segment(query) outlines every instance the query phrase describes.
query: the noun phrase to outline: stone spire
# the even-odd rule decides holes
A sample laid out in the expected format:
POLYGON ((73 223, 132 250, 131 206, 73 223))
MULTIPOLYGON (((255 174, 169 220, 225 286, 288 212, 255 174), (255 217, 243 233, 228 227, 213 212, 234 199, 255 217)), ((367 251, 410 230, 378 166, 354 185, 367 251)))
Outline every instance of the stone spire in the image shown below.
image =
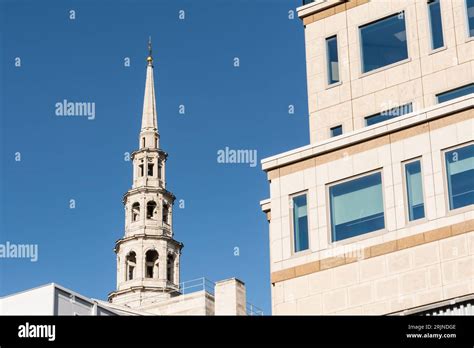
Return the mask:
POLYGON ((153 62, 151 40, 150 36, 148 44, 148 50, 146 78, 144 98, 141 129, 140 136, 140 149, 147 147, 150 148, 159 148, 159 138, 157 122, 156 102, 154 85, 153 66, 153 62))
POLYGON ((146 76, 145 93, 139 149, 131 154, 131 158, 133 165, 133 179, 132 188, 124 195, 123 200, 125 207, 125 235, 115 243, 115 250, 117 257, 117 290, 109 294, 109 301, 135 308, 141 308, 146 307, 163 299, 179 295, 180 271, 180 257, 183 244, 174 239, 172 221, 175 196, 170 192, 166 190, 166 166, 167 154, 159 147, 153 75, 153 62, 150 39, 148 44, 147 71, 146 76))

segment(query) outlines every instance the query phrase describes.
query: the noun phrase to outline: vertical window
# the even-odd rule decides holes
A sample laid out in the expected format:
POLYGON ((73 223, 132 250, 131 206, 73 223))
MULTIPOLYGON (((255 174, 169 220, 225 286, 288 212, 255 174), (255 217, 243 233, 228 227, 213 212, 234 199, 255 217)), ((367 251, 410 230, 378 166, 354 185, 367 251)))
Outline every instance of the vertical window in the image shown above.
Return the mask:
POLYGON ((343 131, 342 133, 342 125, 338 125, 340 126, 336 126, 330 129, 331 137, 333 137, 337 136, 342 135, 343 131))
POLYGON ((139 165, 139 176, 142 177, 144 176, 144 165, 143 163, 139 165))
POLYGON ((307 199, 305 194, 303 194, 292 198, 293 210, 293 223, 294 245, 294 251, 297 252, 305 250, 309 248, 308 231, 307 204, 307 199))
POLYGON ((147 175, 149 176, 153 176, 153 172, 154 164, 150 163, 148 165, 148 170, 147 175))
POLYGON ((163 205, 162 218, 163 223, 168 223, 169 209, 169 208, 168 204, 164 203, 163 205))
POLYGON ((445 92, 436 95, 438 103, 441 103, 457 98, 473 93, 474 93, 474 84, 471 84, 461 87, 445 92))
POLYGON ((160 160, 158 163, 158 179, 161 179, 162 177, 162 165, 160 160))
POLYGON ((173 283, 174 281, 174 258, 172 255, 168 255, 167 260, 167 279, 168 281, 173 283))
POLYGON ((142 140, 142 147, 145 147, 145 137, 143 137, 142 140))
POLYGON ((366 126, 370 126, 377 123, 381 122, 410 113, 413 111, 412 103, 411 103, 404 105, 387 110, 383 111, 380 113, 366 117, 365 119, 366 123, 366 126))
POLYGON ((132 251, 126 256, 126 280, 133 280, 134 278, 134 272, 136 264, 136 253, 132 251))
POLYGON ((416 220, 425 217, 424 205, 423 192, 422 181, 421 168, 421 164, 419 160, 405 163, 405 177, 407 197, 408 216, 410 221, 416 220))
POLYGON ((474 204, 474 144, 472 144, 467 146, 446 152, 445 155, 447 180, 449 196, 449 207, 451 210, 474 204))
POLYGON ((362 72, 366 72, 386 66, 408 58, 407 38, 405 24, 405 18, 404 11, 394 15, 360 27, 360 34, 362 58, 362 72))
POLYGON ((134 202, 132 206, 132 222, 135 222, 139 220, 140 212, 140 204, 138 202, 134 202))
POLYGON ((337 35, 326 39, 327 60, 328 64, 327 68, 328 74, 328 84, 333 84, 339 82, 339 73, 338 54, 337 39, 337 35))
POLYGON ((442 25, 441 13, 440 0, 428 0, 428 4, 429 20, 431 35, 431 46, 433 50, 437 49, 444 46, 443 32, 442 25))
POLYGON ((153 219, 155 218, 157 203, 153 201, 149 201, 147 204, 147 219, 153 219))
POLYGON ((470 37, 474 37, 474 0, 466 0, 467 14, 467 20, 469 35, 470 37))
POLYGON ((333 241, 337 241, 385 228, 384 217, 384 211, 381 178, 381 172, 372 174, 329 187, 332 239, 333 241))
POLYGON ((157 278, 158 276, 158 254, 156 250, 148 250, 145 255, 145 277, 148 278, 157 278))

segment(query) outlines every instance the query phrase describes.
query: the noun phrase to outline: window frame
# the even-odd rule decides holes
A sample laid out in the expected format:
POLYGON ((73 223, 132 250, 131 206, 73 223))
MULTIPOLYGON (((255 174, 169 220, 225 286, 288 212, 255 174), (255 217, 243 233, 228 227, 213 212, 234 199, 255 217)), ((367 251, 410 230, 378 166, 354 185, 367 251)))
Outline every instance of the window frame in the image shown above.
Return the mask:
POLYGON ((289 207, 289 212, 290 234, 290 239, 291 241, 290 245, 291 251, 290 255, 293 256, 299 255, 297 256, 303 255, 306 253, 312 253, 311 247, 312 243, 311 242, 310 223, 309 202, 309 190, 302 190, 304 191, 299 191, 289 195, 288 197, 289 207), (308 248, 303 250, 297 251, 295 249, 295 242, 294 219, 294 212, 293 199, 302 195, 306 195, 307 216, 308 232, 308 248))
MULTIPOLYGON (((471 29, 469 25, 469 20, 468 5, 467 0, 464 0, 464 11, 465 15, 466 31, 465 30, 466 36, 466 42, 468 42, 474 40, 474 35, 471 36, 470 33, 471 29)), ((474 31, 474 28, 473 29, 474 31)))
POLYGON ((395 67, 399 65, 405 64, 411 61, 411 55, 410 46, 408 43, 408 37, 409 39, 408 30, 409 26, 407 26, 407 12, 405 8, 404 10, 391 12, 391 13, 385 16, 378 18, 374 20, 372 19, 366 22, 356 25, 356 28, 358 32, 357 37, 357 44, 359 51, 359 59, 360 63, 359 72, 359 78, 367 76, 395 67), (361 28, 375 23, 396 15, 398 15, 403 12, 404 13, 405 29, 407 40, 407 58, 375 69, 365 72, 363 67, 364 63, 363 56, 364 58, 362 43, 363 42, 361 28))
POLYGON ((425 185, 425 181, 423 175, 424 171, 423 160, 423 156, 418 156, 401 162, 401 167, 403 182, 403 188, 405 212, 405 219, 406 225, 412 225, 421 223, 426 222, 427 218, 427 210, 426 199, 425 192, 426 194, 425 185), (410 220, 409 208, 408 191, 408 184, 406 178, 406 165, 412 163, 417 162, 419 160, 420 164, 421 186, 422 192, 424 211, 424 216, 425 217, 413 220, 410 220))
POLYGON ((367 120, 370 118, 377 116, 383 116, 382 114, 384 111, 381 111, 377 113, 369 115, 364 117, 364 128, 367 127, 375 126, 376 125, 384 122, 391 121, 394 119, 398 118, 403 117, 412 113, 415 112, 413 105, 414 103, 415 102, 411 101, 407 103, 391 108, 385 111, 389 112, 390 112, 395 109, 402 110, 406 108, 410 108, 412 110, 410 111, 405 113, 394 117, 392 117, 386 120, 377 122, 370 125, 367 124, 367 120))
POLYGON ((325 184, 326 206, 327 235, 328 245, 335 244, 343 245, 352 243, 376 237, 382 235, 388 231, 387 227, 386 206, 387 206, 386 199, 384 183, 384 171, 383 166, 375 169, 358 174, 352 176, 325 184), (371 175, 376 173, 380 173, 381 179, 382 202, 383 206, 384 218, 384 228, 382 229, 376 230, 358 235, 340 240, 337 241, 333 240, 332 225, 331 211, 330 188, 337 185, 342 184, 346 182, 352 181, 362 177, 371 175))
POLYGON ((334 34, 327 36, 324 38, 325 48, 325 55, 326 65, 325 63, 326 80, 325 84, 327 89, 338 86, 342 84, 340 66, 340 57, 338 37, 338 33, 334 33, 334 34), (328 40, 333 39, 335 38, 336 40, 337 58, 339 81, 332 83, 329 82, 330 76, 330 71, 329 66, 330 64, 329 57, 328 40))
POLYGON ((471 145, 474 145, 474 140, 466 142, 442 149, 440 152, 443 172, 441 174, 443 177, 444 198, 445 206, 445 215, 447 216, 456 215, 464 212, 471 211, 472 209, 471 205, 453 209, 450 208, 450 196, 448 180, 448 175, 446 161, 446 153, 461 148, 471 145))
POLYGON ((474 82, 472 83, 470 83, 446 90, 441 91, 437 93, 436 92, 434 96, 435 100, 435 105, 441 104, 444 103, 449 102, 455 99, 466 97, 468 95, 466 95, 459 97, 450 99, 446 101, 440 102, 439 99, 439 95, 444 94, 446 94, 463 88, 472 85, 473 85, 474 88, 474 82))
POLYGON ((428 24, 428 28, 430 36, 430 53, 432 54, 446 49, 447 47, 445 39, 444 31, 443 12, 442 5, 442 1, 440 0, 426 0, 427 13, 428 21, 427 19, 428 24), (433 27, 431 15, 431 9, 430 5, 437 1, 438 2, 440 9, 440 10, 441 32, 443 45, 439 47, 435 48, 433 46, 433 27))

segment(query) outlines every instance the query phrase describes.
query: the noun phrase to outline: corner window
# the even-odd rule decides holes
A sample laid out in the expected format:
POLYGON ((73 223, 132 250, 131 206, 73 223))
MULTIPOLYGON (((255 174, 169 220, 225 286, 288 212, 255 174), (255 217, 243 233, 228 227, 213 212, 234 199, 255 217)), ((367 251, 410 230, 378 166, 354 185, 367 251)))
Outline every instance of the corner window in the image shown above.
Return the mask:
POLYGON ((474 143, 445 153, 446 169, 447 182, 449 197, 449 208, 451 210, 474 204, 474 143))
POLYGON ((474 0, 466 0, 467 14, 467 22, 468 26, 469 34, 470 37, 474 37, 474 0))
POLYGON ((405 164, 405 178, 407 198, 408 215, 409 221, 412 221, 426 217, 425 216, 424 203, 422 181, 421 168, 421 164, 420 160, 416 160, 405 164))
POLYGON ((394 15, 360 27, 360 33, 362 57, 362 71, 363 73, 389 65, 408 58, 407 38, 405 24, 405 16, 404 11, 394 15))
POLYGON ((370 126, 374 124, 378 123, 410 113, 413 111, 412 103, 411 103, 404 105, 392 108, 393 109, 386 110, 374 115, 369 116, 365 118, 366 126, 370 126))
POLYGON ((441 93, 436 95, 438 103, 441 103, 457 98, 473 93, 474 93, 474 84, 472 84, 441 93))
POLYGON ((441 13, 440 0, 428 0, 429 21, 430 25, 431 39, 431 48, 434 50, 440 48, 444 46, 443 32, 442 25, 441 13))
POLYGON ((385 228, 384 217, 384 211, 381 178, 381 172, 368 175, 329 187, 332 239, 332 241, 337 241, 385 228))
POLYGON ((307 202, 306 193, 292 198, 293 222, 294 251, 297 252, 305 250, 309 248, 308 231, 307 202))
POLYGON ((342 125, 337 125, 339 126, 336 126, 330 129, 331 137, 333 137, 337 136, 342 135, 343 131, 342 130, 342 125))
POLYGON ((339 76, 338 52, 337 41, 337 35, 326 39, 327 60, 328 64, 327 68, 328 78, 328 84, 330 85, 336 83, 340 81, 339 76))

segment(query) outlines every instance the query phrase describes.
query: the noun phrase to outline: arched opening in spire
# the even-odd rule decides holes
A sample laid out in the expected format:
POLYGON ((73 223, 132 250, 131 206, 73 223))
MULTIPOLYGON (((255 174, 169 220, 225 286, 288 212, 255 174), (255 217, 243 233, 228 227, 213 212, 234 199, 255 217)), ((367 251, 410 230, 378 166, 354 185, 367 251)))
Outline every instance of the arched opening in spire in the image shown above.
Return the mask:
POLYGON ((126 262, 125 266, 126 272, 126 279, 127 281, 132 280, 134 279, 134 275, 136 266, 136 254, 134 251, 130 251, 127 255, 126 258, 126 262))
POLYGON ((132 222, 135 222, 139 220, 140 214, 140 204, 138 202, 134 202, 132 206, 132 222))
POLYGON ((149 201, 147 204, 147 219, 155 219, 157 204, 155 201, 149 201))
POLYGON ((159 265, 158 260, 159 256, 157 251, 155 250, 149 250, 146 252, 145 263, 145 277, 148 278, 157 278, 158 276, 158 267, 159 265))
POLYGON ((174 262, 175 258, 174 255, 170 254, 169 254, 167 258, 167 280, 170 282, 174 283, 174 262))

